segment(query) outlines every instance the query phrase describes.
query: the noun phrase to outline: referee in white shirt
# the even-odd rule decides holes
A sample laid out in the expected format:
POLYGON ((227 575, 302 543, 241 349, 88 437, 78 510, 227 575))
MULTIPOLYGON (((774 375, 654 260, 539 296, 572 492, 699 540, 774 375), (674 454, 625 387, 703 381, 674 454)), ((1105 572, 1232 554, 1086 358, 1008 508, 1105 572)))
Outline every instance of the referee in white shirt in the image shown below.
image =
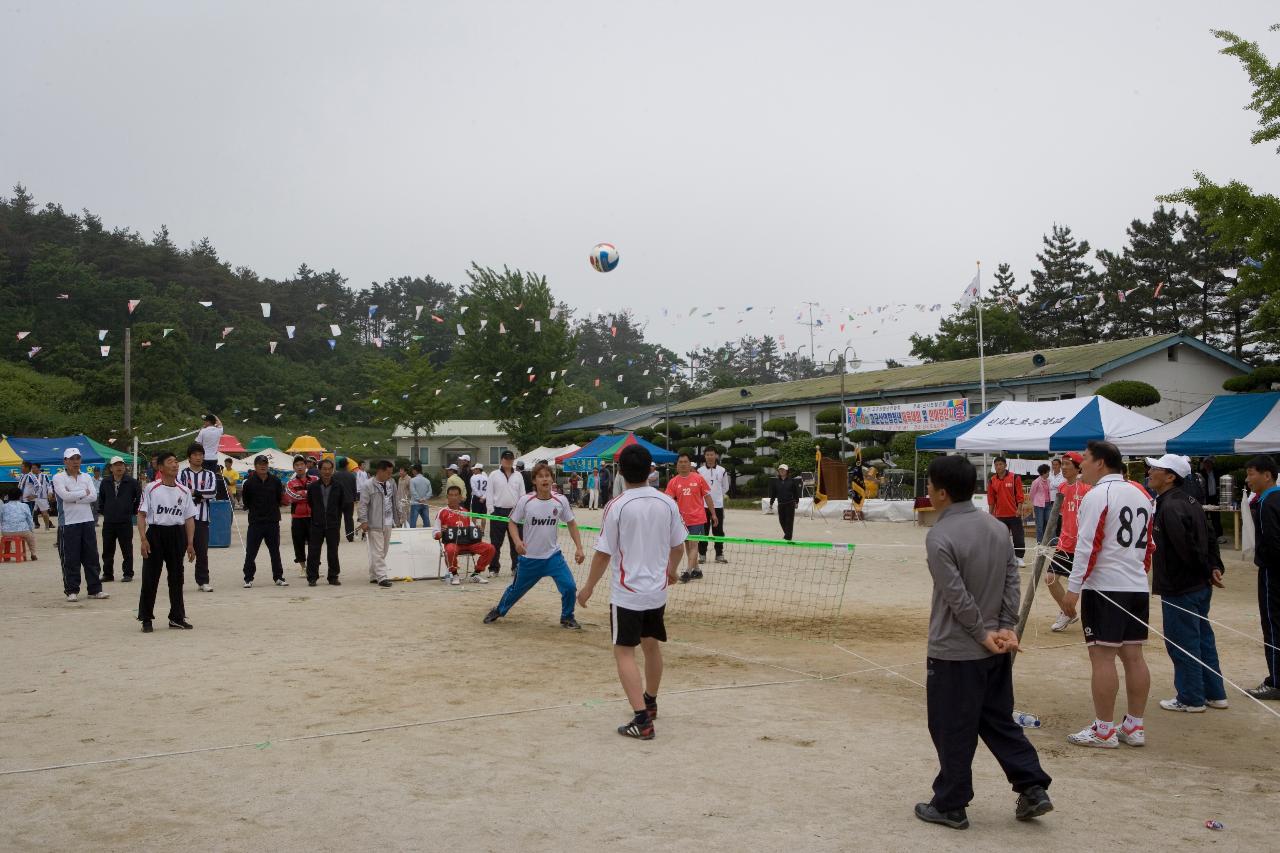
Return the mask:
POLYGON ((188 467, 179 472, 177 481, 188 490, 195 508, 193 545, 195 556, 195 580, 200 591, 212 592, 208 558, 210 519, 209 503, 216 497, 218 475, 204 467, 205 449, 200 443, 192 443, 187 450, 188 467))
MULTIPOLYGON (((698 468, 698 473, 707 481, 714 507, 714 514, 708 511, 707 526, 708 532, 715 537, 724 537, 724 519, 725 515, 724 500, 729 488, 729 477, 726 469, 718 464, 718 452, 714 447, 710 447, 704 450, 704 465, 698 468)), ((715 541, 715 563, 727 563, 724 553, 724 544, 720 541, 715 541)), ((703 540, 698 542, 699 563, 706 563, 707 542, 703 540)), ((699 569, 693 577, 700 577, 701 573, 699 569)))

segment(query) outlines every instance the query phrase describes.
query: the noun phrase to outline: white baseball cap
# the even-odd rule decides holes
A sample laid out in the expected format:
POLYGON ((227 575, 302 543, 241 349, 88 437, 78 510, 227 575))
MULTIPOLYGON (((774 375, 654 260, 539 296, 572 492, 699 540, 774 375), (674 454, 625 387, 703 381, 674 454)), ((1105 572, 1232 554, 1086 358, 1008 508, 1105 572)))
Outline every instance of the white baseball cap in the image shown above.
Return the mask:
POLYGON ((460 470, 459 469, 457 464, 450 464, 447 468, 447 470, 456 471, 460 470))
POLYGON ((789 466, 784 463, 777 466, 777 470, 789 470, 789 466))
POLYGON ((483 470, 483 465, 479 463, 478 463, 474 466, 473 466, 475 470, 483 470))
POLYGON ((113 465, 117 463, 122 463, 123 465, 124 459, 120 456, 113 456, 109 461, 108 465, 113 465))
POLYGON ((465 454, 458 457, 460 461, 471 461, 471 457, 465 454))
POLYGON ((63 460, 75 457, 76 458, 81 457, 81 450, 76 447, 68 447, 64 449, 63 456, 63 460))
POLYGON ((1191 466, 1187 457, 1173 454, 1165 454, 1158 459, 1150 458, 1145 459, 1148 466, 1168 470, 1185 479, 1191 476, 1191 466))

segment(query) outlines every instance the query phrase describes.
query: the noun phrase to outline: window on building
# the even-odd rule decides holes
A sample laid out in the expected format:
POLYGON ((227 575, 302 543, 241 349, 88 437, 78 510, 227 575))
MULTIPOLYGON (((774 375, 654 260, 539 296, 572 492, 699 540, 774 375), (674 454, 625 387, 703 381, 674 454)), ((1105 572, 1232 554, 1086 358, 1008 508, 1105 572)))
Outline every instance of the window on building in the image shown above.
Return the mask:
POLYGON ((416 461, 425 467, 430 464, 430 447, 420 445, 418 449, 418 456, 416 461))
POLYGON ((500 465, 501 458, 502 454, 508 449, 506 446, 489 446, 489 459, 487 464, 491 466, 496 466, 500 465))
POLYGON ((748 417, 737 417, 735 420, 735 425, 745 426, 751 429, 754 433, 757 428, 757 420, 753 415, 748 417))
POLYGON ((1167 360, 1171 362, 1178 362, 1178 356, 1179 346, 1174 346, 1167 349, 1167 360))

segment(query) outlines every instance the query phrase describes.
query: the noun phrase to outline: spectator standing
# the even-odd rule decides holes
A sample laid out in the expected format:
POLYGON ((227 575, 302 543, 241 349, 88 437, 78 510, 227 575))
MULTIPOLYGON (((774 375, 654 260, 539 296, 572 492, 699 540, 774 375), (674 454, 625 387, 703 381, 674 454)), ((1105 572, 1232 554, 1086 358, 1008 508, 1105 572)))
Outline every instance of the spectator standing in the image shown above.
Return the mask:
POLYGON ((459 466, 455 463, 451 463, 446 470, 446 479, 444 487, 446 494, 449 486, 458 486, 465 498, 466 492, 468 487, 461 476, 459 466))
POLYGON ((134 522, 142 496, 142 486, 128 474, 122 457, 116 455, 110 459, 109 468, 110 475, 98 487, 97 508, 102 521, 102 550, 103 582, 114 581, 114 560, 117 544, 121 553, 122 582, 130 582, 134 579, 133 545, 134 522))
MULTIPOLYGON (((486 508, 487 515, 508 518, 520 498, 525 494, 523 476, 514 466, 514 453, 506 449, 501 456, 499 469, 490 476, 489 481, 486 508)), ((490 537, 495 553, 489 567, 489 574, 496 577, 500 571, 504 539, 508 544, 510 562, 513 572, 518 563, 516 540, 508 535, 508 524, 496 521, 490 526, 490 537)))
POLYGON ((659 489, 660 479, 660 475, 656 463, 651 462, 649 472, 647 476, 646 483, 649 486, 655 489, 659 489))
POLYGON ((1267 669, 1267 675, 1261 683, 1248 691, 1255 698, 1265 700, 1280 700, 1280 490, 1277 486, 1277 465, 1271 456, 1257 456, 1246 465, 1246 484, 1253 495, 1248 506, 1254 525, 1256 540, 1254 562, 1258 570, 1258 600, 1267 669))
POLYGON ((270 558, 273 581, 276 586, 285 587, 289 585, 285 579, 280 550, 280 506, 285 502, 283 483, 269 472, 269 458, 263 454, 254 459, 254 472, 246 478, 242 491, 242 498, 248 518, 245 559, 243 569, 245 590, 251 588, 256 572, 255 559, 264 542, 270 558))
POLYGON ((192 539, 190 544, 195 554, 195 580, 200 591, 212 592, 208 557, 210 517, 210 504, 216 497, 218 475, 215 468, 211 469, 205 465, 204 447, 197 442, 189 446, 187 453, 188 467, 179 472, 177 482, 187 489, 195 510, 192 539))
POLYGON ((478 463, 473 466, 473 473, 469 479, 470 487, 470 503, 467 508, 468 512, 475 514, 486 514, 489 484, 489 478, 484 472, 482 464, 478 463))
POLYGON ((335 466, 331 459, 323 459, 318 468, 318 476, 313 478, 308 475, 307 500, 310 518, 306 574, 309 586, 316 586, 319 576, 320 554, 322 545, 326 553, 327 578, 330 585, 340 585, 339 547, 341 534, 343 508, 348 502, 340 484, 335 481, 334 474, 335 466))
MULTIPOLYGON (((716 537, 724 537, 724 500, 730 485, 728 472, 718 461, 719 455, 715 448, 709 447, 704 450, 704 464, 698 468, 698 473, 707 481, 715 510, 714 514, 709 514, 707 522, 709 535, 716 537)), ((727 563, 724 553, 724 542, 715 541, 715 563, 727 563)), ((700 541, 698 546, 700 563, 706 563, 707 541, 700 541)))
POLYGON ((528 494, 534 491, 533 479, 531 473, 527 470, 523 461, 518 461, 515 465, 516 470, 519 471, 524 482, 524 493, 528 494))
POLYGON ((1161 596, 1166 648, 1173 662, 1176 695, 1159 703, 1164 710, 1187 712, 1204 712, 1207 706, 1224 710, 1228 704, 1213 630, 1209 615, 1213 586, 1221 587, 1224 570, 1216 538, 1212 536, 1203 508, 1183 487, 1192 475, 1189 460, 1179 455, 1167 454, 1159 459, 1148 458, 1150 485, 1157 495, 1152 531, 1155 547, 1152 557, 1152 593, 1161 596), (1204 664, 1199 663, 1179 649, 1184 649, 1204 664))
POLYGON ((401 464, 396 479, 397 502, 400 508, 400 512, 401 518, 409 519, 411 501, 411 493, 410 484, 411 476, 404 466, 401 464))
POLYGON ((38 516, 43 518, 47 529, 53 529, 54 525, 50 519, 49 512, 50 506, 49 501, 53 491, 51 480, 43 471, 40 463, 31 463, 28 467, 28 471, 20 482, 24 500, 29 504, 34 519, 38 516))
POLYGON ((1066 482, 1066 478, 1063 472, 1063 463, 1061 457, 1053 457, 1050 462, 1051 470, 1049 477, 1049 482, 1052 495, 1056 495, 1062 485, 1066 482))
POLYGON ((411 528, 417 527, 417 521, 421 519, 423 528, 431 526, 430 513, 428 503, 433 496, 433 492, 430 480, 423 473, 421 464, 415 464, 412 469, 414 476, 408 481, 409 499, 409 510, 408 523, 411 528))
POLYGON ((68 447, 63 452, 64 470, 53 477, 52 483, 62 514, 61 528, 59 532, 62 542, 62 562, 65 594, 68 602, 77 602, 81 584, 81 569, 88 589, 88 598, 105 599, 110 597, 102 589, 95 523, 92 507, 98 497, 92 476, 80 470, 81 453, 76 447, 68 447))
POLYGON ((1033 510, 1036 530, 1035 539, 1036 543, 1042 542, 1048 525, 1048 519, 1054 499, 1050 465, 1042 464, 1037 469, 1038 476, 1034 479, 1030 488, 1030 494, 1033 510))
POLYGON ((355 504, 359 494, 355 472, 349 470, 347 458, 339 456, 334 460, 335 464, 334 478, 343 489, 345 503, 342 509, 347 542, 354 542, 355 520, 354 516, 355 504))
POLYGON ((1007 461, 1002 455, 994 459, 994 472, 989 481, 987 491, 988 511, 1006 526, 1011 536, 1019 566, 1024 566, 1025 534, 1021 513, 1024 495, 1021 479, 1008 470, 1007 461))
POLYGON ((777 466, 777 477, 770 481, 769 501, 771 510, 776 502, 779 521, 783 531, 783 540, 792 541, 795 512, 802 493, 802 483, 800 479, 791 477, 788 465, 784 463, 777 466))
POLYGON ((360 495, 358 514, 361 529, 366 535, 369 558, 369 568, 370 582, 378 584, 382 588, 389 588, 392 584, 387 575, 385 560, 389 550, 392 529, 401 525, 403 520, 398 517, 394 488, 390 482, 392 465, 388 460, 382 460, 377 463, 374 476, 360 495))
POLYGON ((312 513, 308 493, 310 485, 318 480, 307 473, 307 460, 303 455, 294 456, 293 464, 294 476, 287 481, 284 488, 286 502, 290 508, 291 524, 291 537, 295 561, 300 575, 307 576, 308 561, 307 552, 310 541, 311 519, 312 513))
POLYGON ((204 451, 204 463, 211 471, 216 469, 219 447, 224 431, 223 425, 219 418, 213 413, 208 413, 203 416, 203 427, 197 432, 196 443, 201 445, 204 451))
POLYGON ((587 475, 587 508, 595 510, 599 508, 599 473, 597 468, 592 468, 587 475))

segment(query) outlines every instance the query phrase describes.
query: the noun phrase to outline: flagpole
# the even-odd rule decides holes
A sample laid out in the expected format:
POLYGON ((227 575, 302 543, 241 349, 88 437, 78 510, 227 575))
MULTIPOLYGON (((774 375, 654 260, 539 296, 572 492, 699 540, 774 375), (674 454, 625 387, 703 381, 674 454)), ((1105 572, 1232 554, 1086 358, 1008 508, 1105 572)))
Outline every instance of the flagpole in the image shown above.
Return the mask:
MULTIPOLYGON (((980 274, 981 270, 981 264, 980 259, 977 263, 977 271, 975 276, 976 290, 977 325, 979 356, 980 390, 980 402, 981 412, 985 413, 987 407, 985 377, 985 351, 982 316, 982 300, 980 274)), ((983 481, 985 484, 988 468, 988 456, 984 451, 983 458, 983 481)))

